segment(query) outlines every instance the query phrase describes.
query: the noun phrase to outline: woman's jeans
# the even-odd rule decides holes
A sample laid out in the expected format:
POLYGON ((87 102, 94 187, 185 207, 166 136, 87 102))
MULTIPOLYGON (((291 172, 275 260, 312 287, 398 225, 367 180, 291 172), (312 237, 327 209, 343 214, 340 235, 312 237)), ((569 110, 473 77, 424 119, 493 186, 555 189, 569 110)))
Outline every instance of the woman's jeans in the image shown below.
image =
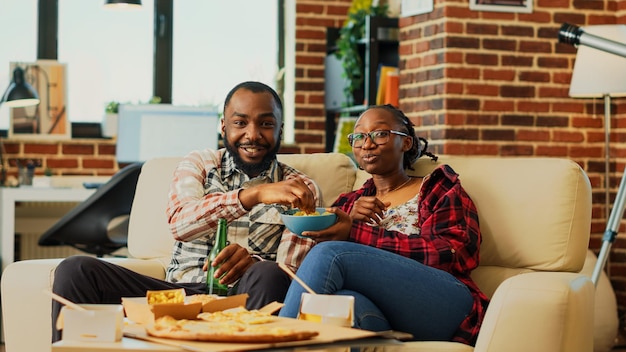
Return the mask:
MULTIPOLYGON (((351 295, 355 297, 355 327, 375 331, 393 330, 411 333, 415 340, 438 341, 449 341, 472 308, 473 298, 468 288, 449 273, 387 251, 356 243, 340 241, 331 241, 318 244, 308 253, 296 274, 317 293, 328 294, 351 295)), ((297 281, 292 281, 285 299, 285 305, 280 312, 280 316, 297 317, 301 296, 305 291, 297 281)))

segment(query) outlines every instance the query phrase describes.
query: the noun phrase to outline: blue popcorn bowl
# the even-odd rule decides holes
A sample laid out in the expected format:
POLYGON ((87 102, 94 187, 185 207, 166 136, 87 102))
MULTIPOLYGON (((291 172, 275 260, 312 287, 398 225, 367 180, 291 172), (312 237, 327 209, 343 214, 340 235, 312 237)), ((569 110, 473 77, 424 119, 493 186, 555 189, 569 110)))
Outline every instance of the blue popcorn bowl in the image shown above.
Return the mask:
POLYGON ((327 212, 325 208, 319 207, 315 210, 321 215, 293 215, 301 210, 296 208, 285 211, 280 214, 284 225, 291 231, 300 237, 308 237, 306 236, 302 236, 302 232, 307 231, 317 231, 326 229, 336 222, 336 214, 327 212))

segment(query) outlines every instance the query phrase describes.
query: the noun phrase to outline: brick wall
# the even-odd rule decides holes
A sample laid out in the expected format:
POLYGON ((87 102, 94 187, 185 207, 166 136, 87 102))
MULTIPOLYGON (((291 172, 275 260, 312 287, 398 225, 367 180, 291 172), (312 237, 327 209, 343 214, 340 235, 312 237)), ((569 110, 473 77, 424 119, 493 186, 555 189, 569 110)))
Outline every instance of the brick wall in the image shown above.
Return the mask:
POLYGON ((35 170, 37 175, 43 175, 45 169, 50 168, 54 176, 82 175, 95 176, 110 176, 120 169, 115 159, 115 141, 107 139, 76 139, 60 141, 37 141, 13 139, 2 139, 8 167, 7 176, 16 176, 18 171, 18 162, 24 165, 26 161, 31 160, 38 166, 35 170))
POLYGON ((324 77, 324 62, 326 55, 326 27, 342 27, 351 1, 347 0, 335 1, 316 0, 316 1, 296 0, 296 6, 297 17, 296 22, 296 83, 295 87, 296 111, 296 124, 295 128, 297 145, 302 153, 325 152, 325 144, 324 77))

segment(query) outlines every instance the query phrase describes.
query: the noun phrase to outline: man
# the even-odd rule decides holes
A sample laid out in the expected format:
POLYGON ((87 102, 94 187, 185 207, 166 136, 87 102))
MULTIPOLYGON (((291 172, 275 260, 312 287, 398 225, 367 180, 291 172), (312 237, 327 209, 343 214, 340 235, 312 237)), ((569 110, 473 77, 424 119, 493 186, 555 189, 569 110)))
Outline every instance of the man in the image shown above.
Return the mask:
MULTIPOLYGON (((121 297, 145 296, 147 290, 185 288, 187 294, 206 293, 206 265, 219 266, 214 275, 221 283, 230 285, 229 294, 249 293, 247 309, 257 309, 270 302, 283 300, 291 280, 277 265, 276 261, 283 262, 295 269, 313 244, 312 240, 300 238, 285 229, 280 220, 279 211, 280 205, 311 210, 321 203, 321 193, 312 180, 296 170, 278 162, 275 157, 279 149, 283 122, 281 101, 274 90, 260 82, 244 82, 232 88, 225 100, 221 131, 225 149, 193 151, 182 160, 174 173, 166 216, 176 241, 165 281, 154 279, 92 257, 78 256, 65 259, 56 269, 52 291, 77 303, 121 303, 121 297), (229 224, 228 246, 210 263, 206 263, 219 218, 226 218, 229 224)), ((53 300, 52 312, 53 342, 62 337, 54 325, 62 305, 53 300)))

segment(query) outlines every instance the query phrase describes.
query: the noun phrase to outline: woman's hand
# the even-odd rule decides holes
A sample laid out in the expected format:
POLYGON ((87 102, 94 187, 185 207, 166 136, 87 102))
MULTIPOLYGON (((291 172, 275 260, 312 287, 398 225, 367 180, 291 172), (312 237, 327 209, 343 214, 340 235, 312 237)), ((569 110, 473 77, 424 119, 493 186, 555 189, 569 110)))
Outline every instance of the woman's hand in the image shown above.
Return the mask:
POLYGON ((352 226, 352 217, 339 208, 334 207, 326 209, 326 211, 337 214, 337 219, 335 223, 326 229, 318 231, 303 231, 302 236, 310 237, 310 238, 317 242, 336 240, 344 241, 348 239, 349 237, 352 226))
POLYGON ((388 202, 384 203, 378 198, 371 196, 366 196, 358 198, 351 209, 350 215, 351 219, 364 222, 374 226, 378 226, 382 220, 384 214, 384 210, 391 204, 388 202))
POLYGON ((204 271, 208 270, 208 265, 219 266, 219 267, 215 272, 215 278, 220 278, 219 283, 228 285, 235 282, 242 277, 249 267, 253 265, 255 261, 250 255, 246 249, 237 244, 230 244, 220 252, 212 263, 205 263, 203 267, 204 271))

